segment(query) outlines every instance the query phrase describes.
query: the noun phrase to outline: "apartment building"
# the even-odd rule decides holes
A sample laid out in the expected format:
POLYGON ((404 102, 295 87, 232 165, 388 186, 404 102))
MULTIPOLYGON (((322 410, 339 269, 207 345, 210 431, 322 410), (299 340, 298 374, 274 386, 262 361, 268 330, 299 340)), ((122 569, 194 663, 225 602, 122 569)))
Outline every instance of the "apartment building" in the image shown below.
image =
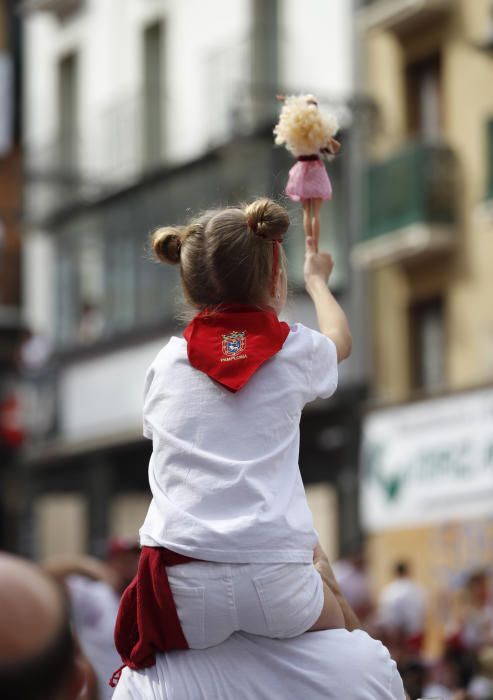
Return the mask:
POLYGON ((357 15, 361 40, 361 78, 376 103, 378 117, 369 138, 365 225, 352 254, 355 263, 367 270, 371 283, 374 409, 368 413, 363 425, 362 511, 377 588, 389 579, 392 563, 403 558, 412 561, 417 576, 435 595, 457 584, 457 574, 490 563, 493 540, 493 432, 491 418, 493 407, 493 104, 493 5, 489 1, 445 0, 372 0, 363 3, 357 15))
MULTIPOLYGON (((21 40, 19 20, 14 11, 13 3, 3 0, 0 4, 0 492, 9 495, 12 472, 23 437, 20 413, 19 385, 17 379, 17 360, 16 351, 22 335, 20 307, 20 283, 19 274, 22 188, 21 177, 21 147, 20 143, 21 129, 20 109, 21 63, 21 40)), ((12 544, 10 537, 11 511, 7 497, 0 500, 0 545, 5 547, 12 544)))
MULTIPOLYGON (((352 3, 311 0, 301 5, 291 0, 239 0, 234 3, 223 0, 175 2, 171 0, 27 0, 23 3, 25 44, 26 218, 29 226, 23 253, 24 315, 36 336, 45 338, 53 349, 48 371, 38 373, 40 411, 32 410, 31 440, 24 452, 20 548, 35 555, 88 551, 101 554, 108 534, 135 535, 149 501, 147 466, 151 444, 142 438, 141 411, 144 371, 171 334, 181 332, 176 317, 179 299, 177 271, 151 263, 146 248, 147 234, 159 224, 180 222, 192 211, 262 195, 281 196, 291 162, 286 152, 273 147, 272 129, 277 117, 276 92, 313 92, 340 116, 343 153, 330 167, 336 196, 323 210, 323 244, 333 251, 337 262, 333 285, 355 326, 355 353, 341 369, 340 391, 331 403, 312 404, 303 418, 301 467, 323 541, 334 554, 358 536, 357 499, 358 407, 367 387, 364 317, 364 277, 350 268, 349 253, 358 225, 358 103, 353 92, 352 3)), ((292 208, 293 228, 287 244, 292 292, 287 318, 313 325, 317 322, 302 286, 303 239, 300 208, 292 208)))

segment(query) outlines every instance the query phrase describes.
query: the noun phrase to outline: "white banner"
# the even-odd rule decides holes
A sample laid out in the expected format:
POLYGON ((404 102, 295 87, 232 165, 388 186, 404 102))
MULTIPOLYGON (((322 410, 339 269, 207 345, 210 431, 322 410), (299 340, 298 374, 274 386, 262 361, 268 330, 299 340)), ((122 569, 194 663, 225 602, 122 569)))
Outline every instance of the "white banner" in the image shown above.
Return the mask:
POLYGON ((364 421, 361 462, 361 516, 364 529, 370 532, 386 529, 489 516, 493 516, 493 388, 380 410, 370 414, 364 421))

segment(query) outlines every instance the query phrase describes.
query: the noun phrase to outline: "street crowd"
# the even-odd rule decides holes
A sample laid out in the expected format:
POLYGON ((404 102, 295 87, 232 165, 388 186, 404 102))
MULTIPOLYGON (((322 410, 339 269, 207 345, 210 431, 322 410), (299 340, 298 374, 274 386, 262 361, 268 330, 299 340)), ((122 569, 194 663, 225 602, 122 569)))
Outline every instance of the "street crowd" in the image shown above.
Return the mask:
POLYGON ((396 661, 407 692, 411 700, 419 698, 439 698, 443 700, 493 700, 493 601, 491 572, 485 569, 460 572, 461 585, 455 590, 443 591, 441 597, 447 599, 447 614, 439 613, 439 606, 413 578, 411 569, 406 562, 397 562, 394 567, 392 580, 383 588, 378 596, 373 595, 363 556, 359 552, 334 564, 334 570, 345 596, 358 614, 363 626, 371 636, 382 641, 396 661), (429 654, 426 631, 433 625, 440 629, 440 654, 429 654))

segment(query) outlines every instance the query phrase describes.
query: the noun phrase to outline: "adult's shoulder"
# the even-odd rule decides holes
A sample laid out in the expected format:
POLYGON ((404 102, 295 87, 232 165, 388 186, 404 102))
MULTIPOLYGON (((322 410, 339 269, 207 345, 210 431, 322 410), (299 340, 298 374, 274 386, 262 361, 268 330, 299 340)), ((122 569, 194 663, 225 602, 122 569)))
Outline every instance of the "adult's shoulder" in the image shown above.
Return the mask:
POLYGON ((253 700, 269 700, 273 697, 281 697, 285 700, 297 700, 301 697, 308 697, 312 700, 368 700, 404 700, 404 690, 395 663, 384 646, 361 631, 329 630, 305 634, 293 639, 271 639, 238 633, 219 646, 204 650, 191 650, 158 656, 156 666, 140 672, 125 670, 113 700, 209 700, 213 697, 217 700, 253 700))

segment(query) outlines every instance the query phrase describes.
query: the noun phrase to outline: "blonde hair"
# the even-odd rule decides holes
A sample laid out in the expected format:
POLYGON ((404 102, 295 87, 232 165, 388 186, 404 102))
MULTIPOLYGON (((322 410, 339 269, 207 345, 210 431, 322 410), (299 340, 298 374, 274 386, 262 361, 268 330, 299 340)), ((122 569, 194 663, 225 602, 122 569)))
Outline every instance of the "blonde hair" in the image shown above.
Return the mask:
POLYGON ((288 229, 290 221, 287 212, 282 206, 267 198, 261 198, 250 204, 218 210, 207 211, 184 226, 159 228, 152 235, 151 243, 155 255, 161 262, 180 265, 181 281, 186 300, 193 306, 201 310, 227 303, 264 304, 272 281, 274 254, 274 245, 278 248, 280 269, 285 272, 285 257, 279 244, 288 229))
POLYGON ((299 96, 290 96, 285 99, 280 115, 279 121, 274 130, 276 145, 284 145, 295 156, 309 155, 316 154, 327 145, 329 141, 338 132, 338 123, 335 116, 322 113, 319 109, 315 98, 311 95, 303 95, 299 96))

